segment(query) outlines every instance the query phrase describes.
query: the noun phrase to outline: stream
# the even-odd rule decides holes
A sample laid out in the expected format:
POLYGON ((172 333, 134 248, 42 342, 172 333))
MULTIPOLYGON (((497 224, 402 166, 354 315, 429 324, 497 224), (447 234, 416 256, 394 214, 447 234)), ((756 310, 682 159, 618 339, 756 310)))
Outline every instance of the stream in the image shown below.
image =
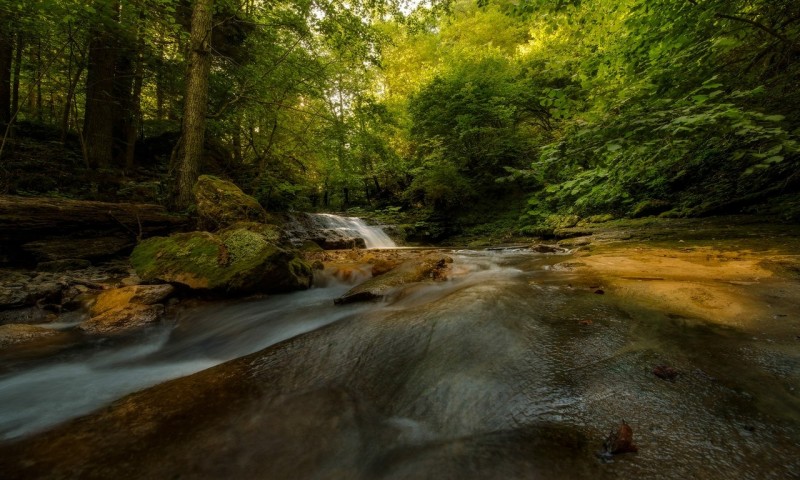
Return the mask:
MULTIPOLYGON (((447 250, 454 261, 448 282, 413 284, 376 303, 334 306, 333 300, 352 286, 329 276, 317 279, 317 287, 304 292, 202 306, 183 311, 175 322, 126 343, 95 346, 0 376, 0 433, 3 439, 17 439, 97 409, 129 393, 275 346, 235 364, 249 372, 247 382, 262 381, 268 401, 250 400, 234 412, 225 411, 184 446, 169 446, 178 469, 183 451, 210 445, 206 437, 216 439, 208 460, 194 459, 188 477, 269 478, 612 478, 797 478, 800 473, 800 355, 780 325, 755 330, 719 325, 654 310, 585 288, 580 274, 556 267, 571 256, 535 254, 527 250, 447 250), (632 426, 639 453, 616 456, 610 464, 596 458, 604 437, 623 420, 632 426), (658 364, 669 364, 681 374, 672 382, 651 373, 658 364)), ((155 466, 150 475, 166 475, 171 467, 155 466)))

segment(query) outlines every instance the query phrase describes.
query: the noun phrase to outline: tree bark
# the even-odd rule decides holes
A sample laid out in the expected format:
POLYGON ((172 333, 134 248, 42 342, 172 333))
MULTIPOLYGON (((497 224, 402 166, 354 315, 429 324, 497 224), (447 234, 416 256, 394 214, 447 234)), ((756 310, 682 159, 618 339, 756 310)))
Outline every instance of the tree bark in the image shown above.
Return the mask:
POLYGON ((16 38, 16 51, 14 63, 13 81, 13 85, 11 107, 12 115, 19 113, 19 93, 20 85, 21 67, 24 49, 24 40, 22 32, 18 32, 16 38))
MULTIPOLYGON (((115 104, 114 97, 114 84, 116 61, 116 50, 114 46, 114 35, 108 31, 108 27, 101 26, 92 32, 89 44, 84 125, 84 135, 86 147, 87 161, 92 168, 103 168, 110 166, 113 156, 113 135, 115 104)), ((102 8, 107 13, 113 11, 113 5, 102 8)), ((95 2, 98 6, 104 2, 95 2)))
POLYGON ((189 59, 184 102, 184 116, 182 124, 182 134, 174 170, 177 177, 177 189, 175 203, 178 208, 186 208, 192 201, 192 188, 198 177, 200 160, 203 152, 205 133, 209 78, 211 63, 211 40, 213 0, 195 0, 193 8, 189 50, 189 59))
POLYGON ((131 171, 135 165, 135 147, 141 121, 141 96, 143 84, 143 62, 140 56, 137 60, 135 68, 133 89, 130 107, 130 120, 127 126, 127 133, 125 159, 125 166, 126 170, 131 171))
POLYGON ((11 104, 11 80, 12 64, 14 55, 13 40, 13 36, 10 31, 6 28, 6 25, 0 25, 0 124, 6 124, 10 122, 12 113, 11 104))

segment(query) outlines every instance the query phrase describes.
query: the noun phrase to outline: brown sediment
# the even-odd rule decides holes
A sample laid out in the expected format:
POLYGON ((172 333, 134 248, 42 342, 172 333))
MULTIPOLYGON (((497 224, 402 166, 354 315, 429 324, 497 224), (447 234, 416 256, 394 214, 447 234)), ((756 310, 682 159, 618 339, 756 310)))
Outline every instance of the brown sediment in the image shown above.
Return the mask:
POLYGON ((764 316, 763 304, 758 294, 765 287, 785 284, 791 280, 766 266, 786 263, 786 256, 773 251, 727 250, 710 247, 687 248, 678 244, 675 248, 620 244, 603 248, 600 252, 582 257, 576 272, 602 279, 606 293, 675 314, 730 325, 742 325, 764 316))

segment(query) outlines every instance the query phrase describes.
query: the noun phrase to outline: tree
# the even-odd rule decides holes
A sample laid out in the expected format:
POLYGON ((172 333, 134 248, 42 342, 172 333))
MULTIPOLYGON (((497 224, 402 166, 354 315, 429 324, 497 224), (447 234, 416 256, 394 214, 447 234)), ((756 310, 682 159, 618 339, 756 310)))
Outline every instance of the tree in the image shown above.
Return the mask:
POLYGON ((88 51, 88 62, 86 86, 86 101, 83 132, 87 164, 95 168, 104 168, 110 166, 113 158, 114 139, 113 139, 115 115, 115 72, 118 56, 118 37, 116 33, 116 19, 120 6, 119 0, 96 0, 93 5, 98 14, 96 22, 91 30, 88 51))
POLYGON ((188 68, 184 102, 184 114, 181 137, 179 142, 174 169, 176 176, 176 197, 175 202, 178 207, 185 208, 192 202, 191 192, 199 174, 199 164, 203 152, 206 124, 206 115, 208 104, 209 77, 211 66, 211 50, 213 7, 213 0, 195 0, 192 12, 191 30, 189 43, 188 68))

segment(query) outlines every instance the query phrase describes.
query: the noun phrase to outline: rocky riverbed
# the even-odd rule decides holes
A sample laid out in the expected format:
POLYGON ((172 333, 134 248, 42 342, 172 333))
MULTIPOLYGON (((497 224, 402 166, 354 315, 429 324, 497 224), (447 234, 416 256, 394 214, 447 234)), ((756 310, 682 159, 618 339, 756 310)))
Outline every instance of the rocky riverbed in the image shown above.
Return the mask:
MULTIPOLYGON (((488 250, 307 251, 306 262, 317 263, 313 290, 223 303, 186 304, 151 353, 103 367, 117 377, 189 360, 200 362, 199 372, 133 393, 104 408, 41 433, 6 439, 0 446, 0 469, 10 478, 532 478, 794 478, 800 473, 800 270, 797 228, 738 219, 720 219, 593 226, 558 244, 517 245, 488 250), (374 285, 369 301, 335 306, 332 301, 368 288, 372 276, 388 279, 374 285), (276 343, 259 350, 258 337, 276 343), (203 370, 211 359, 225 362, 203 370)), ((25 375, 25 362, 0 378, 0 392, 25 375)))

